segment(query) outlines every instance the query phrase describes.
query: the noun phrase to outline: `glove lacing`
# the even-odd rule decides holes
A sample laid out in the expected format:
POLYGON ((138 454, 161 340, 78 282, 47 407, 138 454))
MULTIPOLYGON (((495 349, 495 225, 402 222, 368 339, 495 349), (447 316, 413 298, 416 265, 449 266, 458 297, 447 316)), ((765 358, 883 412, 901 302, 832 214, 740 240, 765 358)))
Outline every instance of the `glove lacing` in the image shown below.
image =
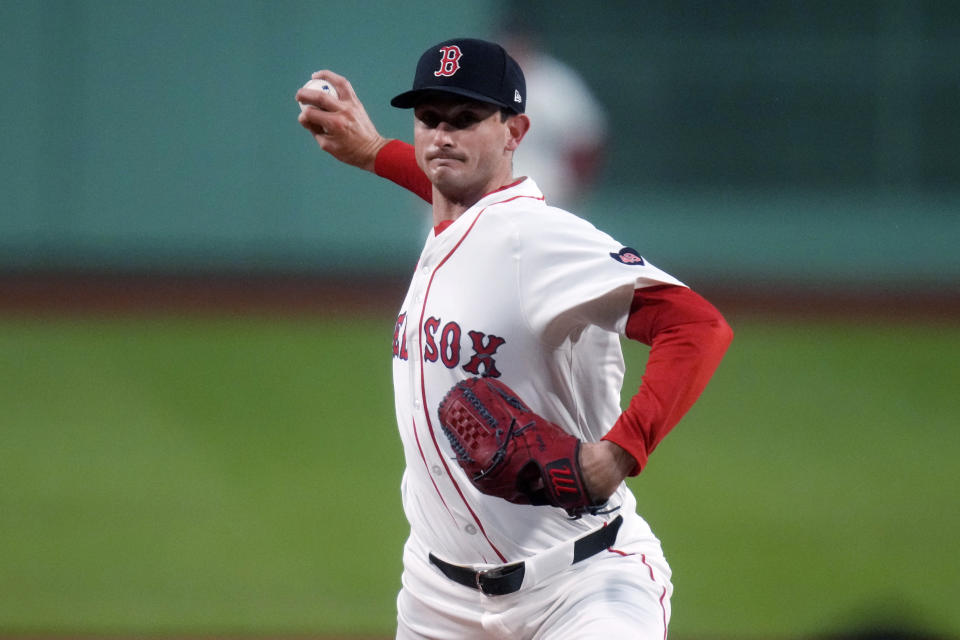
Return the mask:
POLYGON ((520 434, 527 429, 536 424, 534 420, 518 429, 516 418, 511 418, 511 423, 506 433, 505 438, 501 428, 496 429, 496 435, 497 439, 500 443, 497 449, 492 456, 492 463, 488 468, 480 471, 473 476, 473 480, 479 480, 485 477, 491 473, 502 463, 506 456, 507 448, 512 438, 520 434))

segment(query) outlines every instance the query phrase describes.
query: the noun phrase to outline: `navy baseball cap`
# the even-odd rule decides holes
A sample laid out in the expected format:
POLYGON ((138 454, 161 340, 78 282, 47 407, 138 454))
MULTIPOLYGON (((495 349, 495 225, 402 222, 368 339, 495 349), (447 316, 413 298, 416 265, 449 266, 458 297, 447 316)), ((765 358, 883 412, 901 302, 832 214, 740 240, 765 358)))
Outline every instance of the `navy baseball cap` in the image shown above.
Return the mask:
POLYGON ((524 75, 518 63, 498 44, 478 39, 461 38, 444 41, 428 49, 421 57, 417 66, 412 89, 398 95, 391 100, 391 105, 400 108, 414 108, 426 94, 433 92, 449 93, 492 104, 521 113, 525 111, 526 91, 524 75))

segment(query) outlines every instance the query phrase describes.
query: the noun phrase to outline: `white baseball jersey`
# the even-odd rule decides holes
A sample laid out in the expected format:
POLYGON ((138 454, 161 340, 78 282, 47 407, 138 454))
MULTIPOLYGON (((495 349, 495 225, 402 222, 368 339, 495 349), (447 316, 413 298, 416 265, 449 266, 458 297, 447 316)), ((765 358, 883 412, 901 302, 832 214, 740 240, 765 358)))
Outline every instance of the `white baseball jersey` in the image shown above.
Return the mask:
POLYGON ((618 419, 624 366, 620 343, 635 288, 680 283, 581 218, 546 205, 537 186, 529 177, 484 197, 439 234, 430 231, 397 321, 393 347, 396 414, 406 459, 401 498, 412 530, 407 549, 423 557, 429 552, 449 562, 470 565, 497 565, 531 558, 596 528, 621 513, 625 519, 622 532, 652 536, 645 522, 636 513, 634 496, 623 482, 608 503, 619 511, 571 520, 562 508, 518 505, 478 492, 462 472, 438 422, 437 411, 441 399, 458 380, 473 376, 499 376, 535 411, 584 441, 597 442, 618 419))

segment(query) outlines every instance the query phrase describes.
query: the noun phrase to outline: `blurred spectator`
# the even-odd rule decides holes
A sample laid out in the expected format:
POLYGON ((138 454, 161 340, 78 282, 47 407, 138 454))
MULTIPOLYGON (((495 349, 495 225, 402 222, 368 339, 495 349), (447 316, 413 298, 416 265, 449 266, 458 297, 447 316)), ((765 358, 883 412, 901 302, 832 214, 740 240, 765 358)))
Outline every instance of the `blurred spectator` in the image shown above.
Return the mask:
POLYGON ((593 185, 601 162, 606 132, 606 115, 601 105, 577 72, 542 49, 535 35, 523 26, 523 21, 515 16, 509 16, 496 38, 519 63, 525 74, 528 99, 526 110, 533 124, 516 154, 514 176, 533 176, 541 190, 548 195, 548 204, 565 208, 574 207, 593 185))

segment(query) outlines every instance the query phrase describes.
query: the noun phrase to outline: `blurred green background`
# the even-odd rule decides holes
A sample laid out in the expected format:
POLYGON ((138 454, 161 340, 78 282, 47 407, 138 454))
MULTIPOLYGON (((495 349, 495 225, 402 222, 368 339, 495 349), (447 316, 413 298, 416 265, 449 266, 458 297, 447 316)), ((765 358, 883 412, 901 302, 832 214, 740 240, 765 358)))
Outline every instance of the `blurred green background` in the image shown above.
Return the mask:
MULTIPOLYGON (((43 633, 257 634, 390 633, 405 530, 398 491, 402 460, 393 414, 389 367, 391 318, 245 317, 8 318, 0 323, 0 397, 4 420, 0 484, 0 631, 43 633)), ((731 314, 738 338, 701 401, 655 453, 647 470, 632 482, 642 512, 662 540, 674 570, 673 635, 679 638, 798 638, 869 625, 900 625, 954 635, 959 634, 960 516, 957 507, 960 326, 932 322, 868 324, 836 320, 787 321, 731 314)), ((625 398, 639 383, 646 350, 630 344, 625 398)))
MULTIPOLYGON (((505 19, 535 28, 549 50, 581 72, 608 112, 611 133, 599 182, 582 207, 583 215, 706 294, 719 291, 738 337, 702 401, 657 451, 643 476, 632 481, 642 511, 662 539, 676 575, 672 635, 678 638, 802 638, 876 626, 905 627, 960 638, 960 511, 957 507, 960 406, 960 258, 960 4, 949 2, 602 2, 388 2, 9 0, 0 8, 0 299, 0 634, 391 634, 405 525, 398 498, 402 457, 393 419, 388 351, 399 297, 385 285, 381 304, 358 315, 323 299, 308 301, 313 313, 276 315, 215 308, 111 315, 41 311, 48 280, 67 279, 81 300, 90 276, 174 277, 231 277, 242 293, 247 278, 303 278, 331 285, 352 278, 403 277, 418 254, 426 223, 423 204, 392 186, 329 160, 296 122, 295 91, 315 69, 329 68, 348 76, 384 135, 409 138, 409 114, 387 108, 388 99, 408 86, 417 57, 427 45, 454 35, 494 36, 505 19), (801 318, 756 310, 758 297, 771 308, 807 307, 801 318)), ((630 344, 627 395, 639 383, 645 351, 630 344)))
POLYGON ((547 49, 577 69, 609 113, 609 142, 598 187, 581 210, 587 217, 686 279, 750 288, 754 283, 861 290, 939 290, 960 280, 955 247, 960 234, 960 10, 955 2, 693 2, 602 2, 588 8, 578 2, 356 2, 232 1, 25 0, 0 3, 0 78, 8 89, 0 100, 1 182, 0 267, 8 269, 266 270, 376 274, 412 264, 420 249, 422 203, 392 186, 329 160, 296 122, 295 92, 315 69, 330 68, 350 78, 384 135, 410 138, 410 113, 388 107, 389 98, 408 87, 417 58, 428 45, 455 34, 494 35, 505 21, 536 26, 547 49))

